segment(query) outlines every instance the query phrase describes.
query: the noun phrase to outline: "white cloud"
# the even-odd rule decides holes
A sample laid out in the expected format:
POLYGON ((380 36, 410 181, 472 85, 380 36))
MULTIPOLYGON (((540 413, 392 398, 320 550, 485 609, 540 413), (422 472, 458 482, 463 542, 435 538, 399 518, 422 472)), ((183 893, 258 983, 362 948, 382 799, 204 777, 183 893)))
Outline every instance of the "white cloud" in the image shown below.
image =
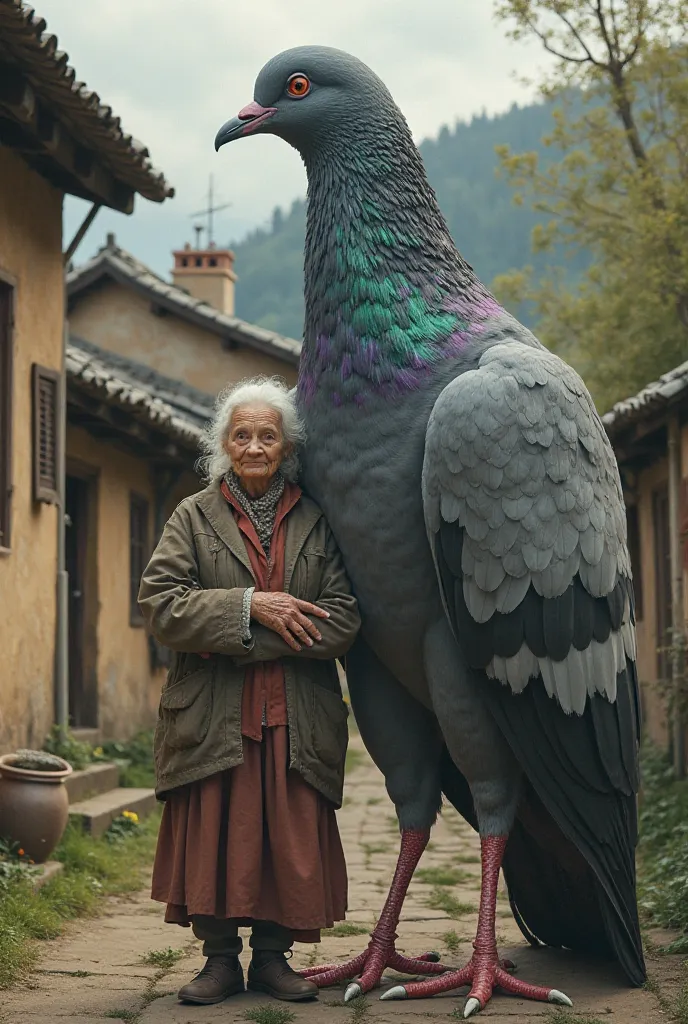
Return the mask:
MULTIPOLYGON (((492 16, 492 5, 486 0, 351 0, 341 4, 312 0, 287 3, 283 0, 97 0, 36 0, 39 14, 45 17, 77 72, 122 119, 125 129, 146 143, 155 162, 177 188, 177 197, 160 208, 140 200, 134 218, 102 211, 79 252, 79 260, 92 253, 106 230, 115 230, 123 243, 162 273, 170 263, 169 250, 192 237, 190 213, 203 206, 209 175, 214 174, 218 194, 233 207, 218 216, 216 234, 220 240, 240 237, 248 228, 265 221, 276 204, 285 205, 305 191, 305 175, 298 155, 276 138, 258 137, 215 155, 212 142, 219 126, 252 98, 254 78, 267 59, 284 48, 305 43, 322 43, 351 51, 371 65, 387 84, 407 117, 417 141, 436 133, 440 126, 482 111, 497 112, 530 97, 513 76, 533 71, 542 58, 537 48, 511 44, 492 16)), ((86 206, 72 199, 67 204, 66 235, 74 232, 86 206)))

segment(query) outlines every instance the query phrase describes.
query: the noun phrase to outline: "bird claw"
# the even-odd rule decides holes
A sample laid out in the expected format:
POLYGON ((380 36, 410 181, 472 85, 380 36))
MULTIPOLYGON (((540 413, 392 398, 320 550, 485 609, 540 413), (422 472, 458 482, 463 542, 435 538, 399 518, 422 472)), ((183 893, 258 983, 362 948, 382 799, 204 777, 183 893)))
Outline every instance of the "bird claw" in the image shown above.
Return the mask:
POLYGON ((464 1009, 464 1019, 467 1019, 482 1009, 480 1001, 472 996, 471 998, 467 999, 464 1009))
POLYGON ((380 1001, 407 999, 407 994, 405 988, 401 985, 397 985, 384 992, 380 997, 380 1001))
POLYGON ((548 995, 548 1002, 560 1005, 564 1005, 570 1007, 574 1005, 568 996, 559 990, 551 989, 548 995))
POLYGON ((358 999, 358 997, 363 995, 363 990, 357 981, 352 981, 350 985, 347 985, 344 995, 344 1003, 350 1003, 352 999, 358 999))

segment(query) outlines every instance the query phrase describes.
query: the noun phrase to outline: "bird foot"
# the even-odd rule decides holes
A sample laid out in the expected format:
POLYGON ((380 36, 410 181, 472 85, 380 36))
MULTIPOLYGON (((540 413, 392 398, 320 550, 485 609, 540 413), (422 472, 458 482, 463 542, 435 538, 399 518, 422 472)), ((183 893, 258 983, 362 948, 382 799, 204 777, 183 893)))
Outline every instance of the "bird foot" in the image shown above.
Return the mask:
POLYGON ((332 964, 301 970, 300 974, 321 988, 332 986, 346 980, 351 982, 345 991, 345 1002, 349 1001, 379 985, 384 971, 391 969, 403 974, 418 975, 439 975, 452 969, 441 963, 437 952, 428 952, 416 958, 405 957, 398 953, 392 943, 389 949, 373 939, 366 951, 354 959, 342 964, 332 964))
POLYGON ((500 961, 496 950, 489 952, 476 952, 467 966, 458 971, 450 971, 437 978, 395 986, 382 994, 381 999, 388 1000, 415 998, 426 998, 470 984, 470 989, 464 1008, 464 1018, 468 1018, 486 1006, 496 988, 505 993, 522 998, 562 1005, 571 1006, 572 1002, 566 995, 558 990, 530 984, 512 977, 508 971, 513 968, 509 961, 500 961))

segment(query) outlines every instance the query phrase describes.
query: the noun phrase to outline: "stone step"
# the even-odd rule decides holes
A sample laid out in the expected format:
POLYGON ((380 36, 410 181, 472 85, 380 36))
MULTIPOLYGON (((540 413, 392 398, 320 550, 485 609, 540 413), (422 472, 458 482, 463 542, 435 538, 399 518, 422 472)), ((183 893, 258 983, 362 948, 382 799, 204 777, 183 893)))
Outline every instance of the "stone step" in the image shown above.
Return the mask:
POLYGON ((64 781, 68 792, 70 805, 112 790, 119 787, 119 769, 117 765, 110 763, 97 763, 88 766, 85 770, 76 771, 64 781))
POLYGON ((118 788, 109 791, 75 803, 70 805, 69 813, 72 820, 80 820, 85 831, 96 837, 103 835, 114 820, 126 810, 132 811, 143 817, 149 814, 155 809, 157 802, 153 789, 118 788))

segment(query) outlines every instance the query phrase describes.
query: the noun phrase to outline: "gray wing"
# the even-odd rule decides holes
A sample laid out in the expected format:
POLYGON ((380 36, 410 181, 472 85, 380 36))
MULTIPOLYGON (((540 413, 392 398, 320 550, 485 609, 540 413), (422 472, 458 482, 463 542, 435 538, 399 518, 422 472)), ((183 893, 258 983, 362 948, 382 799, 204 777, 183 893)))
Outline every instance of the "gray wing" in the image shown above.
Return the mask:
POLYGON ((456 378, 440 394, 428 424, 423 475, 423 494, 426 524, 449 617, 470 664, 520 692, 537 676, 565 712, 583 714, 587 697, 597 692, 615 701, 618 676, 635 657, 634 611, 624 503, 614 454, 591 398, 579 376, 551 352, 513 342, 497 344, 483 354, 477 368, 456 378))
POLYGON ((642 984, 645 973, 635 894, 636 796, 638 781, 639 702, 636 671, 633 597, 622 492, 614 456, 589 394, 577 374, 548 351, 512 342, 498 344, 483 354, 477 368, 455 379, 439 396, 428 425, 423 480, 426 523, 447 615, 466 660, 482 677, 484 700, 528 780, 522 799, 546 810, 560 832, 544 825, 539 813, 517 822, 504 865, 511 899, 531 932, 551 944, 581 948, 580 926, 588 937, 604 928, 603 946, 613 952, 633 984, 642 984), (593 875, 567 876, 564 837, 583 857, 593 875), (551 906, 558 905, 563 877, 569 887, 570 906, 579 908, 574 917, 552 921, 551 906), (534 881, 533 863, 542 867, 534 881))

